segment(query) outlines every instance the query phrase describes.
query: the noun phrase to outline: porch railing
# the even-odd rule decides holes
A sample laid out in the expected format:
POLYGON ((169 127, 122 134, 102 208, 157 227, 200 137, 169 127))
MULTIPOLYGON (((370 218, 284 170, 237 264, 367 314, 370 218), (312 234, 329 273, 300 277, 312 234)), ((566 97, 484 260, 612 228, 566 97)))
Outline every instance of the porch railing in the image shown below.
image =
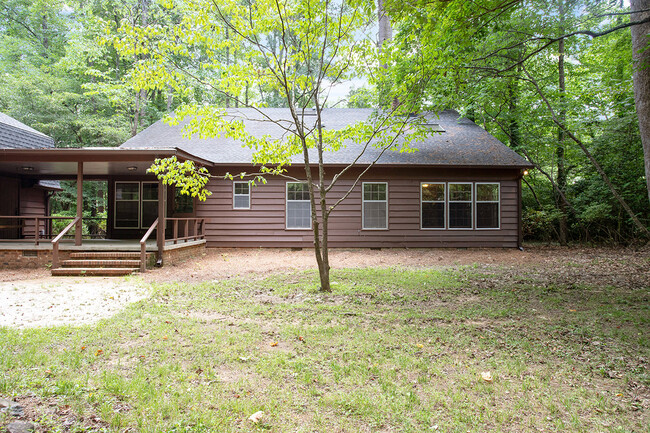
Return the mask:
POLYGON ((166 240, 171 242, 176 245, 180 241, 197 240, 205 238, 205 218, 166 218, 166 220, 172 222, 172 231, 173 237, 166 240), (180 236, 179 236, 179 228, 180 230, 180 236))
POLYGON ((146 242, 158 225, 158 219, 156 219, 140 241, 140 271, 145 273, 146 269, 146 242))
POLYGON ((39 245, 40 239, 43 238, 49 238, 51 235, 51 222, 54 220, 71 220, 76 217, 36 215, 38 216, 0 216, 0 230, 5 229, 11 230, 14 229, 20 229, 20 235, 25 237, 21 239, 3 239, 3 241, 16 242, 22 242, 26 239, 33 239, 35 245, 39 245), (24 230, 33 228, 34 232, 33 234, 26 235, 24 230), (41 233, 41 223, 43 223, 43 233, 41 233), (33 226, 28 223, 33 220, 33 226), (11 220, 19 220, 15 222, 11 222, 11 220))
POLYGON ((82 219, 79 217, 75 217, 73 221, 52 240, 52 269, 57 269, 59 266, 59 244, 61 240, 65 235, 69 231, 82 219))

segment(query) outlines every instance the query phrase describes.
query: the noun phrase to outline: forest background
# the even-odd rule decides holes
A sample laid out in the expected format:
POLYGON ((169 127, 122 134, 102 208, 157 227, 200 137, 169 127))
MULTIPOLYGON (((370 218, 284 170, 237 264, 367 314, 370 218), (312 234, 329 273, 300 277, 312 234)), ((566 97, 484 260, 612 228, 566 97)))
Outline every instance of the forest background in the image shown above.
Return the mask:
MULTIPOLYGON (((629 5, 622 1, 556 0, 545 1, 479 0, 473 2, 385 1, 380 6, 391 19, 390 42, 383 48, 393 54, 387 67, 395 88, 417 67, 433 71, 419 103, 421 110, 455 109, 476 122, 536 166, 524 179, 523 200, 524 233, 527 240, 570 242, 634 243, 646 239, 650 216, 642 142, 635 100, 633 77, 635 68, 645 70, 633 61, 632 39, 633 19, 629 5)), ((110 41, 125 26, 174 26, 178 17, 167 5, 149 0, 111 1, 3 0, 0 4, 0 111, 53 137, 58 147, 117 146, 184 103, 210 103, 232 108, 237 104, 220 92, 209 91, 197 85, 182 94, 164 87, 143 90, 138 87, 137 65, 145 59, 121 54, 110 41)), ((328 102, 329 107, 378 107, 384 90, 361 78, 342 98, 328 102)), ((102 217, 106 196, 103 183, 93 182, 84 187, 85 217, 102 217)), ((282 107, 284 99, 273 89, 243 87, 245 93, 236 97, 261 106, 282 107)), ((74 183, 62 182, 63 190, 53 202, 53 214, 75 214, 74 183)), ((227 65, 237 63, 237 53, 225 47, 219 54, 227 65)))

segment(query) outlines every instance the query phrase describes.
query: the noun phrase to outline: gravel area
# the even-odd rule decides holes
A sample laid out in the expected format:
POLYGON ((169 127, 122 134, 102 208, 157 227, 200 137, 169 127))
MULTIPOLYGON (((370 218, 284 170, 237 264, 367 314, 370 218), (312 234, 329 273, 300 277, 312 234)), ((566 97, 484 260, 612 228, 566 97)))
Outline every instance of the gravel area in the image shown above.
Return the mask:
MULTIPOLYGON (((312 250, 269 249, 208 249, 203 256, 174 266, 168 266, 148 272, 141 277, 119 278, 89 277, 51 277, 47 269, 0 270, 0 325, 20 328, 93 323, 117 313, 127 305, 147 296, 149 283, 192 282, 210 281, 242 276, 248 278, 262 278, 272 273, 313 269, 317 266, 312 250)), ((513 249, 396 249, 373 250, 363 249, 335 249, 330 252, 331 268, 372 267, 448 267, 477 264, 482 267, 500 269, 514 275, 532 271, 538 278, 588 283, 606 280, 615 285, 634 288, 650 286, 650 250, 646 247, 642 249, 602 248, 569 248, 534 246, 521 251, 513 249)))
POLYGON ((144 285, 122 278, 86 277, 81 278, 51 277, 0 282, 0 325, 18 328, 39 327, 48 327, 67 324, 77 325, 94 323, 117 313, 128 304, 145 298, 150 290, 144 285))

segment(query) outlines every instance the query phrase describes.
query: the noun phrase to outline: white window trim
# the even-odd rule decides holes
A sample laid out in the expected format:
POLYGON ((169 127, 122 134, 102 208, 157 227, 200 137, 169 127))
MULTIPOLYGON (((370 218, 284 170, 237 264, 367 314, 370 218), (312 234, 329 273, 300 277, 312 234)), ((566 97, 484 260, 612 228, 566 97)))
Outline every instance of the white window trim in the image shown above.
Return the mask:
POLYGON ((420 230, 429 230, 438 231, 447 229, 447 224, 448 220, 447 215, 447 193, 448 189, 447 182, 435 181, 429 182, 420 182, 420 230), (444 185, 445 188, 443 201, 427 201, 427 203, 443 203, 445 207, 444 218, 445 216, 444 226, 440 228, 425 228, 422 226, 423 218, 423 202, 424 204, 422 193, 422 188, 424 184, 429 184, 427 185, 436 184, 444 185))
POLYGON ((285 230, 296 231, 303 231, 312 230, 311 207, 311 200, 288 200, 288 184, 308 184, 308 181, 303 182, 287 181, 285 185, 285 230), (309 220, 310 224, 309 228, 302 228, 298 227, 296 228, 292 228, 288 226, 288 206, 289 202, 304 202, 306 201, 310 203, 310 216, 309 220))
POLYGON ((250 210, 251 208, 251 187, 250 182, 246 181, 234 181, 233 184, 233 193, 232 208, 235 210, 250 210), (248 207, 236 207, 235 204, 235 197, 238 196, 247 196, 248 198, 248 207), (248 194, 237 194, 235 191, 235 185, 238 184, 247 184, 248 186, 248 194))
POLYGON ((474 226, 476 230, 500 230, 501 228, 500 224, 501 220, 501 203, 500 205, 501 197, 501 186, 500 182, 475 182, 474 187, 474 226), (498 226, 495 228, 479 228, 477 224, 477 210, 476 210, 478 203, 497 203, 498 207, 498 226), (478 201, 477 186, 482 184, 497 185, 498 189, 498 194, 499 200, 495 201, 478 201))
POLYGON ((389 230, 389 212, 388 197, 389 195, 388 182, 376 181, 378 182, 362 182, 361 194, 362 202, 362 213, 361 222, 362 230, 366 231, 385 231, 389 230), (365 204, 366 202, 364 193, 366 184, 386 184, 386 200, 368 200, 368 202, 382 202, 386 203, 386 228, 367 228, 364 226, 365 220, 365 204))
POLYGON ((115 181, 114 186, 114 211, 113 228, 119 230, 140 229, 141 214, 141 196, 142 190, 140 181, 115 181), (117 221, 117 201, 132 202, 138 202, 138 211, 137 222, 135 226, 129 227, 119 227, 116 225, 117 221), (117 200, 117 184, 127 184, 129 183, 134 184, 138 184, 138 200, 117 200))
POLYGON ((139 213, 140 211, 139 223, 141 229, 147 229, 151 226, 143 226, 143 206, 145 202, 158 202, 158 194, 155 199, 147 199, 145 200, 143 195, 144 189, 144 184, 157 184, 159 188, 160 186, 157 181, 140 181, 140 205, 139 213))
POLYGON ((474 201, 474 182, 447 182, 448 188, 446 197, 447 199, 447 230, 474 230, 474 220, 475 216, 474 201), (452 228, 450 218, 450 203, 470 203, 470 209, 472 213, 470 220, 471 227, 456 227, 452 228), (466 185, 470 185, 470 190, 472 195, 472 199, 468 201, 460 201, 456 200, 452 201, 450 198, 451 185, 456 185, 454 184, 466 185))

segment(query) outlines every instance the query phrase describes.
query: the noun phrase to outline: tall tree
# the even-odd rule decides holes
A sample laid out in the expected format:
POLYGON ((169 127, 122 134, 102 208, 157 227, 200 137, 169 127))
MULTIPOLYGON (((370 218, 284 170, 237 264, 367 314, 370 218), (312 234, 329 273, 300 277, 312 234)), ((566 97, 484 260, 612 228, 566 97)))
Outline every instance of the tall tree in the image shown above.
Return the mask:
POLYGON ((632 14, 629 21, 640 23, 631 27, 634 65, 635 66, 633 78, 634 82, 634 88, 635 102, 644 152, 645 169, 648 197, 650 201, 650 0, 630 0, 632 14))
MULTIPOLYGON (((430 2, 417 0, 409 3, 394 1, 388 2, 388 9, 396 23, 398 39, 406 49, 402 50, 404 74, 413 69, 409 64, 418 64, 419 58, 452 72, 451 76, 431 87, 426 100, 447 99, 450 104, 478 114, 482 111, 489 118, 501 119, 508 116, 504 89, 511 80, 519 80, 522 86, 520 94, 527 94, 530 115, 528 120, 558 131, 552 143, 544 131, 528 138, 533 142, 556 150, 553 163, 558 169, 551 180, 558 197, 556 201, 560 216, 565 214, 566 195, 569 185, 567 159, 576 158, 591 164, 638 232, 647 237, 650 233, 638 216, 643 214, 628 205, 624 197, 589 149, 590 134, 601 121, 592 113, 588 101, 579 99, 580 95, 570 93, 579 88, 579 83, 589 73, 575 60, 597 40, 643 23, 646 18, 621 22, 617 18, 631 14, 620 3, 586 0, 564 1, 561 14, 557 2, 530 1, 484 0, 473 2, 430 2), (573 72, 583 74, 580 79, 568 80, 573 72), (412 42, 412 33, 421 35, 417 45, 412 42), (586 119, 591 122, 589 128, 582 128, 586 119)), ((526 155, 533 158, 536 152, 526 151, 526 155)), ((600 117, 612 114, 600 112, 600 117)), ((519 147, 523 154, 526 147, 519 147)))

